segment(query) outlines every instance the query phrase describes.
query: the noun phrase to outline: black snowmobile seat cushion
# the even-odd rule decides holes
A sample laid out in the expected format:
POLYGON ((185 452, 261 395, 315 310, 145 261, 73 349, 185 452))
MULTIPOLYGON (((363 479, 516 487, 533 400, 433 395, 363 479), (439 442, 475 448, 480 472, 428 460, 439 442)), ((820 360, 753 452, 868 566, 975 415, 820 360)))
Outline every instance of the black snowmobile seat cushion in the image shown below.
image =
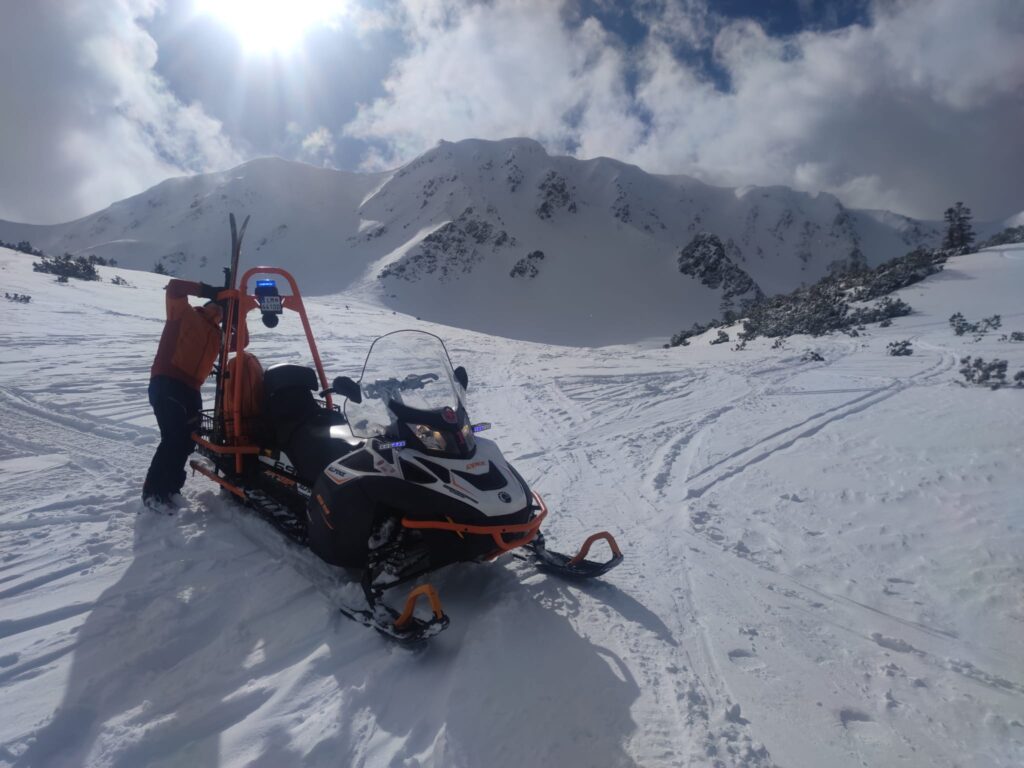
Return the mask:
POLYGON ((310 392, 318 389, 318 381, 315 371, 310 367, 293 364, 277 364, 267 369, 264 376, 264 387, 265 397, 269 399, 280 389, 300 388, 310 392))
POLYGON ((312 391, 317 388, 317 377, 312 369, 302 366, 286 364, 279 364, 268 369, 264 377, 264 413, 271 437, 277 447, 282 447, 291 440, 293 434, 300 425, 319 414, 323 410, 314 399, 312 391))

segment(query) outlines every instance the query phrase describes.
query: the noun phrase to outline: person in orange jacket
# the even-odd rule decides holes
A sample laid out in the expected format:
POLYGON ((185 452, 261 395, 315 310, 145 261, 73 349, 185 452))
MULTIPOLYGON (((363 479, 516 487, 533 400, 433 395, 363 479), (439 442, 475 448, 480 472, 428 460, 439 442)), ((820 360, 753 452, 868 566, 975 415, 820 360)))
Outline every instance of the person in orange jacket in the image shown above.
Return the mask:
POLYGON ((196 446, 191 436, 198 426, 202 407, 200 388, 211 372, 220 351, 222 307, 213 302, 220 290, 210 285, 176 279, 172 279, 166 287, 166 320, 152 368, 148 394, 160 430, 161 440, 153 458, 143 486, 143 501, 149 507, 170 506, 174 495, 179 493, 186 479, 185 462, 196 446), (210 300, 205 306, 193 307, 188 300, 188 296, 199 296, 210 300))

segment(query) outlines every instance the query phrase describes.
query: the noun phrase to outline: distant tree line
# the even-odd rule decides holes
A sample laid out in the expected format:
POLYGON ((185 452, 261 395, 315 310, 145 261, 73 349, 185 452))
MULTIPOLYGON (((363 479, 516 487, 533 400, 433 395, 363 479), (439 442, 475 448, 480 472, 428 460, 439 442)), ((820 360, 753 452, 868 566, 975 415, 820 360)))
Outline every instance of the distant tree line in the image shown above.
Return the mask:
MULTIPOLYGON (((739 311, 725 310, 721 319, 696 324, 674 335, 667 346, 687 345, 690 339, 711 329, 731 325, 742 319, 744 328, 739 335, 740 348, 748 341, 761 337, 783 338, 794 334, 821 335, 840 330, 854 336, 868 323, 890 324, 891 318, 909 314, 913 310, 905 301, 891 298, 890 294, 940 271, 949 257, 969 252, 975 244, 971 210, 959 201, 945 211, 946 230, 941 248, 930 249, 922 247, 870 269, 861 261, 833 271, 813 285, 797 289, 788 294, 769 297, 754 296, 742 302, 739 311), (850 306, 855 303, 877 300, 872 306, 850 306)), ((1010 228, 983 244, 985 246, 1024 241, 1024 226, 1010 228)), ((724 342, 721 332, 711 343, 724 342)))
POLYGON ((43 256, 44 254, 41 250, 33 249, 31 243, 26 240, 15 243, 8 243, 0 240, 0 247, 2 247, 36 256, 43 256))

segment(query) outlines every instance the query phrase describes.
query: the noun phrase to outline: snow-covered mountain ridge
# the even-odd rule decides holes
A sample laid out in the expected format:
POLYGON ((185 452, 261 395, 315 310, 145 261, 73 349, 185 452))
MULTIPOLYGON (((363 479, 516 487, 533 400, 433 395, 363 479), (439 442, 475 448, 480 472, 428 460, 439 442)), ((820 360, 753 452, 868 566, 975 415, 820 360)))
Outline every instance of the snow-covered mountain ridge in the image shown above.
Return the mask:
POLYGON ((26 241, 48 253, 96 254, 132 268, 152 269, 158 261, 174 274, 218 282, 227 249, 227 212, 252 215, 244 258, 248 264, 276 264, 290 269, 310 294, 327 294, 358 287, 385 306, 442 322, 528 339, 595 344, 668 336, 680 327, 718 315, 728 286, 713 287, 679 269, 679 254, 700 235, 716 236, 729 263, 746 273, 760 291, 771 295, 817 279, 836 263, 862 260, 875 265, 922 244, 937 244, 938 227, 886 212, 849 210, 830 194, 811 195, 782 187, 719 188, 682 176, 659 176, 605 157, 587 161, 551 156, 534 140, 512 139, 493 142, 473 140, 441 144, 393 173, 348 174, 276 159, 253 160, 227 172, 172 179, 75 222, 44 226, 0 222, 0 241, 26 241), (619 306, 618 322, 595 333, 594 317, 619 306))

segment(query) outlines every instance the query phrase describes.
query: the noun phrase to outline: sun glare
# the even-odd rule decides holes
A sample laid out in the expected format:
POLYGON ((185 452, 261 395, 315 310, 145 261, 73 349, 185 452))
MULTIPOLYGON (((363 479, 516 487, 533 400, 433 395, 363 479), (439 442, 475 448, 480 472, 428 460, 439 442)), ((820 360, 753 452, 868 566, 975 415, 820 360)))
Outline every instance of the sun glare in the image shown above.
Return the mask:
POLYGON ((295 48, 310 29, 336 19, 345 13, 346 0, 196 0, 195 7, 196 12, 214 17, 235 34, 247 52, 259 54, 272 53, 287 53, 295 48))

